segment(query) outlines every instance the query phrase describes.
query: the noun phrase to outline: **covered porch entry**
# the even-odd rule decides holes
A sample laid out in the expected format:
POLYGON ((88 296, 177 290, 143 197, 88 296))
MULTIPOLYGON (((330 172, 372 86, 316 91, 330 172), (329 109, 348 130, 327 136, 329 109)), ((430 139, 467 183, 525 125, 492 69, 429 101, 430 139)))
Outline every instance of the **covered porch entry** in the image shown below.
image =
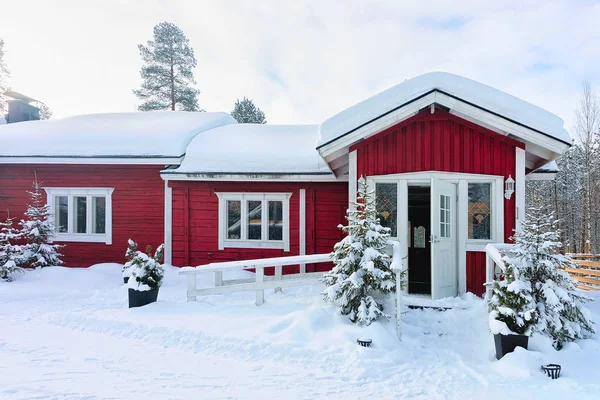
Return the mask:
POLYGON ((467 251, 482 251, 486 244, 504 236, 503 201, 503 177, 499 176, 428 171, 412 173, 372 176, 367 178, 370 190, 375 190, 378 217, 382 225, 390 228, 392 237, 400 242, 408 259, 404 264, 408 266, 407 289, 409 294, 429 295, 433 299, 455 296, 467 291, 467 251))

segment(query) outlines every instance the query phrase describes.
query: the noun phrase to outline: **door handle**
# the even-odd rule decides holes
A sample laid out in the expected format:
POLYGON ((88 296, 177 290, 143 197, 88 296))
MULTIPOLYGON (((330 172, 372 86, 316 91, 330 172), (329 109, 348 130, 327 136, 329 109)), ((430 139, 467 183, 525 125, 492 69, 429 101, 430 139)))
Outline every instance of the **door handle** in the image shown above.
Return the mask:
POLYGON ((439 241, 439 240, 437 236, 432 234, 431 236, 430 234, 430 243, 438 243, 439 241))

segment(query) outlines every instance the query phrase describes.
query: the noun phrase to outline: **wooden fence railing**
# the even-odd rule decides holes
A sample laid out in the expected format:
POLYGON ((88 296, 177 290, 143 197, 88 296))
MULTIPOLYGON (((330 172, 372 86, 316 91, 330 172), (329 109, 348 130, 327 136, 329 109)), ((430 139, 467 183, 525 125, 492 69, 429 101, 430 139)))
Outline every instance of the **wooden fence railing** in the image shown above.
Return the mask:
POLYGON ((577 268, 565 268, 565 271, 569 273, 570 276, 578 282, 577 287, 583 290, 591 290, 596 291, 600 290, 600 255, 586 254, 568 254, 577 265, 577 268))

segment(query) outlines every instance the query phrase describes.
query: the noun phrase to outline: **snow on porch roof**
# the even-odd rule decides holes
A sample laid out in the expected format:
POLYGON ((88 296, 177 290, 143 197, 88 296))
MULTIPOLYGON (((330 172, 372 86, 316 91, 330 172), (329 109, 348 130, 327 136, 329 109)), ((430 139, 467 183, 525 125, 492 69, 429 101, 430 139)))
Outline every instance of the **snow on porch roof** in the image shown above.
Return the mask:
POLYGON ((30 121, 4 125, 0 126, 0 157, 67 157, 71 158, 118 157, 146 158, 179 157, 183 155, 189 142, 200 132, 220 126, 237 123, 228 113, 218 112, 151 111, 145 112, 111 113, 82 115, 58 119, 39 121, 30 121))
POLYGON ((570 145, 571 138, 565 129, 563 120, 557 116, 543 109, 506 93, 481 83, 453 74, 442 72, 432 72, 407 80, 353 106, 329 118, 320 125, 318 147, 325 145, 364 125, 371 121, 408 103, 430 92, 437 90, 509 119, 570 145))
POLYGON ((212 129, 196 136, 188 146, 185 157, 181 165, 177 169, 162 171, 169 174, 277 174, 333 174, 315 149, 315 144, 318 134, 318 125, 274 125, 252 124, 234 124, 212 129))

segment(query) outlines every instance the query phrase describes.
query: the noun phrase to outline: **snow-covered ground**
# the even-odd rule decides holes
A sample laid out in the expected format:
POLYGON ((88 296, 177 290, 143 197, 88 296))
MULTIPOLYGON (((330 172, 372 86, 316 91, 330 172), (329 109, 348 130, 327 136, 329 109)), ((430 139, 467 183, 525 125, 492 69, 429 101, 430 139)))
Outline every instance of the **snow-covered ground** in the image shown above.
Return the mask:
MULTIPOLYGON (((488 331, 486 308, 482 301, 471 296, 439 302, 455 308, 443 312, 431 310, 407 310, 403 320, 404 334, 402 342, 396 341, 394 321, 363 328, 354 326, 320 299, 320 285, 286 290, 282 293, 267 293, 265 305, 256 308, 253 293, 211 296, 187 304, 185 297, 186 281, 168 267, 158 302, 142 308, 127 309, 127 288, 121 284, 120 265, 103 264, 86 269, 47 268, 16 277, 13 283, 0 283, 0 399, 143 399, 337 399, 390 398, 531 399, 600 398, 600 339, 596 338, 568 345, 565 350, 556 353, 545 339, 534 337, 530 342, 530 352, 520 349, 499 361, 494 360, 492 338, 488 331), (552 381, 538 370, 541 363, 562 363, 563 371, 560 379, 552 381), (361 348, 355 343, 358 336, 372 337, 374 348, 361 348)), ((591 305, 596 322, 600 320, 600 302, 591 305)))

